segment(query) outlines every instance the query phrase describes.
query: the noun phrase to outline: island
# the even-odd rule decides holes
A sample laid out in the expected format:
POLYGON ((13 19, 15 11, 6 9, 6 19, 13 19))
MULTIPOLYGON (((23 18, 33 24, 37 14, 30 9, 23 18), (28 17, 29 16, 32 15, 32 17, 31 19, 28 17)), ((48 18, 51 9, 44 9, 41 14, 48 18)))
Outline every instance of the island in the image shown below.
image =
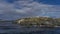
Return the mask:
POLYGON ((29 26, 40 27, 59 27, 60 25, 60 18, 56 18, 46 17, 42 17, 38 16, 40 17, 30 17, 26 18, 28 17, 24 18, 21 18, 14 21, 14 24, 17 24, 22 26, 26 26, 31 27, 29 26))

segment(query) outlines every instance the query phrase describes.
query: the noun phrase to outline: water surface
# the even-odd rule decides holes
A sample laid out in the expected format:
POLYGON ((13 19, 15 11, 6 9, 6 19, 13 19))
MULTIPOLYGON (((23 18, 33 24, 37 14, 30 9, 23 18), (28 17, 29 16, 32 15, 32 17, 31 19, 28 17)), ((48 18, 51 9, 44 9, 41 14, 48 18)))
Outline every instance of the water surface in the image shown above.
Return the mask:
POLYGON ((60 34, 60 27, 52 28, 46 28, 34 27, 29 27, 21 26, 17 24, 13 24, 10 22, 3 22, 5 23, 0 23, 0 34, 60 34))

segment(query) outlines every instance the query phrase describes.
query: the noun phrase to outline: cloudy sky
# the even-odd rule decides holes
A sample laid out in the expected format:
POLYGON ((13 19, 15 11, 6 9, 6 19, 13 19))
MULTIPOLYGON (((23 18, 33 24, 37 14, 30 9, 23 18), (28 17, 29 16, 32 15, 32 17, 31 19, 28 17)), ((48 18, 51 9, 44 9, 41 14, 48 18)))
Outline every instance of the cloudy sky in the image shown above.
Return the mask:
POLYGON ((60 15, 60 0, 0 0, 0 19, 4 19, 11 20, 17 19, 22 17, 35 16, 45 16, 54 17, 58 17, 59 19, 60 15))

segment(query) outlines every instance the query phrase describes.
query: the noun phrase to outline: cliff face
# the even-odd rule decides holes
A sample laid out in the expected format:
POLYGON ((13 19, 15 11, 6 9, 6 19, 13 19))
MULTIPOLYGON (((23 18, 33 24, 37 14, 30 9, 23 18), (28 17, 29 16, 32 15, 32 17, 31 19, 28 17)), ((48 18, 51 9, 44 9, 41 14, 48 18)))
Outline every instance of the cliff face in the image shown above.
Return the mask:
POLYGON ((35 26, 33 25, 37 26, 35 25, 39 26, 43 25, 48 26, 60 26, 60 19, 56 19, 47 17, 34 17, 32 18, 24 18, 16 20, 16 24, 22 25, 26 26, 24 25, 31 26, 35 26))

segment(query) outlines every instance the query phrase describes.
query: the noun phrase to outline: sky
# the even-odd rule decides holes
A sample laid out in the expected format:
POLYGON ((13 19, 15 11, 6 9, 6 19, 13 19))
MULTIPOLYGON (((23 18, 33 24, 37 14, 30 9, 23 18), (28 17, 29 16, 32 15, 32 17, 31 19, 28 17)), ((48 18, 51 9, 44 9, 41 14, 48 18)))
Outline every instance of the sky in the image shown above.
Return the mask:
POLYGON ((60 0, 0 0, 0 19, 13 20, 18 19, 24 17, 39 16, 46 16, 56 18, 60 18, 60 0))

